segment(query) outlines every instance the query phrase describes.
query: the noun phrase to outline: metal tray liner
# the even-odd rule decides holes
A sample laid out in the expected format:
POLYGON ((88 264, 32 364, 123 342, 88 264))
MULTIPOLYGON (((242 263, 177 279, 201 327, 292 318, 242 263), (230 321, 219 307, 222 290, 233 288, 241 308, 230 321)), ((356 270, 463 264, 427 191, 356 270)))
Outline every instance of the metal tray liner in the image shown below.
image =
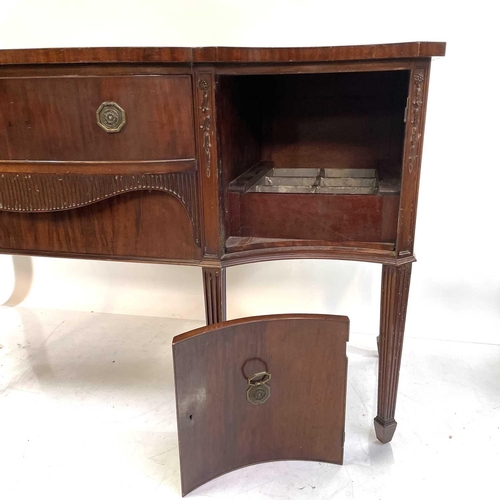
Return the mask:
POLYGON ((255 183, 246 192, 285 193, 357 194, 378 194, 378 178, 376 169, 343 169, 327 168, 323 169, 315 168, 271 168, 264 176, 260 176, 255 183))

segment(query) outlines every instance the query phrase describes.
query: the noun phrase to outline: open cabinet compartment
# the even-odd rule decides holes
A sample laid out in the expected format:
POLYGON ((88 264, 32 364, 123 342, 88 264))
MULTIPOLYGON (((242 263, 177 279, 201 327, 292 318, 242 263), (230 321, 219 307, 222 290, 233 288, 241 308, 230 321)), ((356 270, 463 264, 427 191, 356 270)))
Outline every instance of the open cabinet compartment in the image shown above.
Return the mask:
POLYGON ((261 75, 222 75, 218 77, 217 94, 219 121, 218 139, 220 143, 224 216, 226 238, 233 240, 247 237, 274 240, 303 240, 311 243, 376 245, 391 248, 396 241, 409 78, 409 72, 405 70, 369 71, 314 74, 261 75))

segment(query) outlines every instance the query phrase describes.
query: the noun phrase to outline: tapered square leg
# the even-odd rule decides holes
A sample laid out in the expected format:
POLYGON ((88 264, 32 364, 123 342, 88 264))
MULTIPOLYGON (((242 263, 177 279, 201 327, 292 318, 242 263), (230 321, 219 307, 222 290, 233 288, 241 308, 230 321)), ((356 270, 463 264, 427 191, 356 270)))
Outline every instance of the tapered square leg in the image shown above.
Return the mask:
POLYGON ((391 441, 394 435, 398 423, 394 420, 386 422, 383 421, 377 417, 374 420, 374 425, 377 439, 382 443, 387 443, 391 441))
POLYGON ((203 277, 203 282, 206 313, 206 319, 207 325, 218 323, 226 320, 226 272, 225 268, 217 267, 202 267, 203 277))
POLYGON ((381 313, 380 322, 380 335, 378 341, 379 357, 378 402, 377 416, 375 420, 375 429, 378 440, 383 443, 391 441, 396 429, 395 412, 404 333, 407 306, 411 273, 411 263, 398 266, 384 265, 382 272, 381 313))

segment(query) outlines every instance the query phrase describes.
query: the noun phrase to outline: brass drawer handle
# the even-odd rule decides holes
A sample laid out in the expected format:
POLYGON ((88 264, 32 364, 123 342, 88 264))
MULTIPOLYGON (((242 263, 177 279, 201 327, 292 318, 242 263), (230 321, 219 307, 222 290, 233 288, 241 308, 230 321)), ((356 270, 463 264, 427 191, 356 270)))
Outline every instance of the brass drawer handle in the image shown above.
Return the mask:
POLYGON ((271 378, 271 374, 266 371, 255 374, 255 375, 248 379, 247 396, 247 401, 252 404, 256 405, 265 403, 271 395, 271 388, 267 383, 271 378))
POLYGON ((103 102, 96 111, 98 125, 104 129, 108 133, 117 133, 121 131, 126 122, 126 114, 123 108, 121 108, 116 102, 103 102))

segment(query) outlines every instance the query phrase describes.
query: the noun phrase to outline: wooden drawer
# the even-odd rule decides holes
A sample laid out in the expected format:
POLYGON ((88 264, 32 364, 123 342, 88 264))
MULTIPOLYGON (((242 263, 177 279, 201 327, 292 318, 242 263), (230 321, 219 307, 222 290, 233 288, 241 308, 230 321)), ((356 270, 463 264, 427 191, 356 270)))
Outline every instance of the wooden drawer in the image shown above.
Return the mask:
POLYGON ((195 147, 191 77, 187 75, 163 76, 144 76, 80 77, 76 76, 48 77, 0 78, 0 160, 93 161, 145 161, 195 158, 195 147), (114 102, 124 110, 126 123, 119 132, 109 133, 97 123, 97 111, 104 102, 114 102))

